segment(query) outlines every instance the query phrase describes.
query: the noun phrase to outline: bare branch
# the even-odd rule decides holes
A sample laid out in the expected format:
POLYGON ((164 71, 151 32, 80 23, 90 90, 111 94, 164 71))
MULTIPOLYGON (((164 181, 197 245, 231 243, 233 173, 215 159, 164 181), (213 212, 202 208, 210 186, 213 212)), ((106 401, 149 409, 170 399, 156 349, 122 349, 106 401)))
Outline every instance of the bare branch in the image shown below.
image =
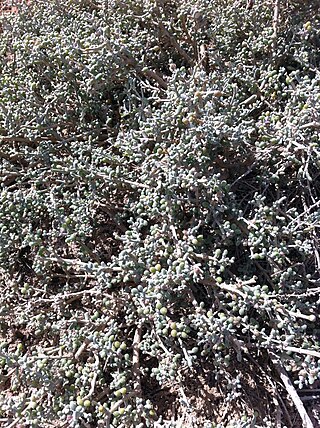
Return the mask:
POLYGON ((274 354, 270 352, 269 354, 272 362, 274 366, 279 374, 281 380, 293 402, 295 406, 299 413, 303 423, 303 428, 315 428, 310 418, 307 413, 305 408, 297 392, 287 374, 285 370, 282 366, 278 358, 274 354))

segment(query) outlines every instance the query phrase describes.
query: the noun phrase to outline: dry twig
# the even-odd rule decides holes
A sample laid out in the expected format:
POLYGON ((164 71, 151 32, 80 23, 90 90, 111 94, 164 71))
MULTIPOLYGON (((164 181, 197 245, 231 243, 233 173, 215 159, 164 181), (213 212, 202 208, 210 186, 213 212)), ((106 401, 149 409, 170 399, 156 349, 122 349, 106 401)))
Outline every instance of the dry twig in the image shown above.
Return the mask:
POLYGON ((275 0, 274 6, 273 25, 272 45, 273 53, 275 53, 277 46, 278 27, 279 17, 280 0, 275 0))
POLYGON ((141 396, 141 380, 140 375, 139 354, 139 347, 141 339, 141 333, 142 329, 141 325, 139 325, 136 330, 134 335, 133 344, 133 352, 132 365, 133 373, 135 376, 134 388, 136 392, 138 397, 141 396))
POLYGON ((277 371, 284 386, 292 400, 296 408, 299 413, 303 423, 303 428, 315 428, 310 418, 307 413, 305 408, 297 392, 287 374, 276 355, 270 352, 269 354, 272 362, 277 371))

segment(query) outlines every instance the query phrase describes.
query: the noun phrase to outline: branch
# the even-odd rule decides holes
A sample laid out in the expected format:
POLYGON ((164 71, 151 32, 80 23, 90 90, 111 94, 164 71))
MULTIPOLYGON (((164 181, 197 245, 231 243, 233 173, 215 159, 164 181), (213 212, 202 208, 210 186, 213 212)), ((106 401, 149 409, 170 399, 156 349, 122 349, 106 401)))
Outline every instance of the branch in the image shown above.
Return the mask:
POLYGON ((320 352, 319 352, 312 350, 306 349, 290 346, 284 346, 283 349, 290 352, 293 352, 302 354, 317 357, 315 358, 320 358, 320 352))
POLYGON ((140 370, 139 357, 139 347, 141 339, 141 333, 142 329, 141 325, 139 326, 138 326, 135 332, 133 342, 133 350, 132 367, 133 373, 135 377, 134 388, 136 392, 138 397, 141 397, 141 391, 142 393, 141 386, 140 370))
POLYGON ((121 59, 129 66, 130 66, 136 70, 138 74, 143 75, 156 81, 162 89, 167 89, 167 83, 155 72, 146 68, 147 67, 141 67, 138 63, 130 54, 126 52, 121 55, 121 59))
POLYGON ((84 399, 89 399, 93 394, 94 393, 97 379, 99 366, 99 358, 96 354, 95 356, 96 370, 93 376, 91 383, 90 389, 88 393, 84 399))
POLYGON ((244 300, 247 297, 245 293, 244 293, 240 290, 235 287, 237 286, 231 286, 233 285, 223 283, 219 283, 213 280, 204 280, 200 282, 204 285, 213 285, 225 291, 227 291, 233 294, 235 294, 241 296, 244 300))
POLYGON ((318 122, 311 122, 300 126, 300 128, 301 130, 306 129, 319 129, 320 127, 320 123, 318 122))
POLYGON ((273 26, 272 45, 273 51, 274 53, 277 47, 277 42, 278 28, 279 14, 280 0, 275 0, 274 9, 273 22, 273 26))
POLYGON ((161 22, 159 24, 159 28, 162 33, 168 38, 171 44, 177 51, 189 64, 189 65, 194 66, 194 62, 193 60, 187 53, 179 44, 173 35, 169 33, 169 32, 161 22))
POLYGON ((279 374, 281 380, 284 386, 292 400, 295 406, 298 411, 303 422, 303 428, 315 428, 297 392, 287 374, 285 370, 282 366, 277 358, 273 353, 268 353, 274 366, 279 374))

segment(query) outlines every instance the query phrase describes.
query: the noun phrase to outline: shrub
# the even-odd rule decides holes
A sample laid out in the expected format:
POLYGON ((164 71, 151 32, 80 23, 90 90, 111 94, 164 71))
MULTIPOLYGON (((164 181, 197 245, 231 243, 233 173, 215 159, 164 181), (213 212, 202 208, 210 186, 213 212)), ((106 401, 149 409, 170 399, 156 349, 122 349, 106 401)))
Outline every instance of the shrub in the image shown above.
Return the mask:
POLYGON ((168 390, 176 403, 177 415, 185 426, 247 426, 248 421, 259 426, 275 426, 273 413, 258 414, 256 401, 248 405, 246 385, 248 374, 257 369, 266 383, 277 378, 268 371, 275 357, 299 388, 320 379, 318 330, 319 276, 319 152, 320 102, 319 43, 320 25, 315 2, 280 2, 279 12, 269 0, 255 4, 214 0, 120 2, 55 0, 22 7, 17 15, 4 17, 1 38, 0 82, 1 166, 0 250, 2 285, 0 317, 1 335, 0 364, 3 377, 1 411, 4 422, 36 427, 60 421, 71 427, 174 426, 163 398, 168 390), (196 403, 192 383, 212 396, 222 395, 218 405, 196 403), (159 388, 161 400, 150 392, 159 388))

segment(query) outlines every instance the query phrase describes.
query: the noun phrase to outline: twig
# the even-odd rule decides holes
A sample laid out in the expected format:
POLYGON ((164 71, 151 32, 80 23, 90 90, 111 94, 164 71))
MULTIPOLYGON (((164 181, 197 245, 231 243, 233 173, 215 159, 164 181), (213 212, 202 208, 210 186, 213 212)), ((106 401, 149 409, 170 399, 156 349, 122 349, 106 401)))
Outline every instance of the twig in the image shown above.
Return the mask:
POLYGON ((167 89, 167 83, 163 80, 161 76, 160 76, 155 72, 145 67, 141 67, 136 60, 127 53, 121 55, 121 57, 126 64, 136 70, 138 74, 143 75, 156 81, 162 89, 167 89))
POLYGON ((248 352, 247 356, 254 365, 258 367, 258 368, 261 372, 263 376, 265 376, 270 385, 277 396, 273 398, 278 402, 278 398, 283 408, 284 413, 288 423, 289 428, 292 428, 292 424, 290 416, 286 406, 281 396, 278 391, 276 383, 273 380, 268 374, 254 358, 248 352))
MULTIPOLYGON (((57 255, 54 256, 56 257, 51 257, 37 256, 38 260, 44 261, 53 262, 69 266, 73 266, 75 268, 86 271, 87 269, 87 263, 74 259, 69 259, 63 258, 57 255)), ((99 270, 105 272, 119 272, 123 269, 119 267, 107 268, 109 267, 101 267, 100 265, 99 270)))
POLYGON ((191 369, 192 366, 192 361, 185 348, 181 339, 179 338, 178 337, 178 341, 182 350, 188 365, 191 369))
POLYGON ((90 389, 87 395, 84 399, 88 399, 92 396, 94 392, 97 379, 99 366, 99 358, 95 353, 94 357, 95 357, 96 366, 96 370, 93 376, 91 383, 90 389))
POLYGON ((158 74, 151 70, 147 69, 143 69, 141 72, 147 77, 152 79, 156 81, 162 89, 167 89, 167 84, 158 74))
POLYGON ((72 357, 72 355, 68 354, 64 354, 66 355, 43 355, 35 356, 30 358, 31 361, 42 360, 48 360, 63 359, 67 359, 72 357))
POLYGON ((157 338, 159 342, 160 347, 163 349, 166 354, 166 355, 171 356, 170 352, 168 350, 164 345, 159 336, 157 336, 157 338))
MULTIPOLYGON (((124 401, 124 398, 121 398, 120 400, 113 404, 113 406, 109 409, 111 410, 106 409, 107 411, 107 415, 104 420, 105 425, 103 425, 107 428, 109 428, 112 415, 120 406, 124 401)), ((125 399, 127 399, 136 396, 136 392, 134 391, 127 394, 126 393, 125 399)))
POLYGON ((181 22, 182 28, 186 36, 186 38, 187 42, 191 45, 194 51, 195 56, 197 56, 197 45, 195 37, 193 40, 192 38, 187 27, 186 22, 185 16, 184 14, 181 18, 181 22))
POLYGON ((181 394, 183 398, 183 401, 186 405, 188 409, 192 409, 192 406, 191 406, 189 401, 184 391, 182 386, 181 385, 180 383, 180 387, 179 389, 181 394))
MULTIPOLYGON (((292 223, 296 223, 298 219, 299 219, 310 212, 312 209, 318 207, 320 204, 320 200, 317 201, 317 202, 312 205, 308 208, 306 208, 304 212, 300 214, 292 220, 290 222, 287 226, 287 227, 291 226, 292 223)), ((297 226, 292 230, 295 231, 302 225, 298 222, 297 226)))
POLYGON ((295 406, 299 413, 303 423, 303 428, 315 428, 310 418, 307 413, 303 404, 297 392, 287 374, 285 370, 280 363, 278 358, 273 353, 269 352, 270 357, 273 364, 279 374, 281 380, 285 387, 295 406))
POLYGON ((11 136, 0 136, 0 141, 3 142, 14 142, 25 143, 34 144, 35 142, 39 142, 46 141, 48 142, 53 141, 57 141, 53 138, 49 137, 38 137, 33 140, 29 140, 31 139, 25 137, 11 136))
POLYGON ((124 398, 126 399, 137 396, 136 395, 136 392, 134 391, 131 392, 125 395, 126 396, 115 403, 114 404, 110 409, 110 412, 111 414, 115 412, 120 405, 124 402, 124 398))
POLYGON ((251 95, 249 98, 248 98, 240 103, 240 105, 246 105, 253 104, 257 99, 258 98, 256 94, 251 95))
POLYGON ((274 8, 273 23, 273 28, 272 43, 273 53, 275 53, 277 46, 278 25, 279 18, 279 14, 280 0, 275 0, 274 8))
POLYGON ((99 174, 94 175, 98 178, 101 178, 105 180, 106 181, 114 182, 118 182, 122 184, 127 184, 134 187, 147 189, 151 188, 147 185, 139 182, 136 182, 124 179, 125 178, 118 179, 114 177, 110 177, 106 174, 99 173, 99 174))
POLYGON ((85 350, 89 344, 90 343, 86 338, 82 344, 77 351, 74 356, 76 358, 74 359, 79 359, 79 358, 81 355, 85 350))
POLYGON ((202 65, 203 69, 207 72, 208 72, 209 60, 207 48, 205 44, 203 43, 199 46, 198 63, 200 65, 202 65))
MULTIPOLYGON (((162 89, 167 89, 167 83, 155 72, 146 68, 142 68, 138 63, 128 52, 124 53, 119 52, 119 56, 127 65, 133 67, 141 76, 141 74, 156 81, 162 89)), ((87 54, 98 52, 102 49, 106 47, 110 50, 114 50, 111 44, 107 39, 106 41, 99 45, 86 49, 82 49, 82 53, 89 53, 87 54)))
POLYGON ((193 60, 185 51, 179 44, 173 35, 169 33, 169 32, 161 22, 159 24, 159 28, 162 33, 168 38, 171 44, 177 51, 189 64, 189 65, 194 66, 194 62, 193 60))
POLYGON ((141 325, 139 325, 136 330, 134 335, 133 344, 133 350, 132 367, 133 373, 135 376, 134 388, 139 398, 141 395, 141 391, 142 393, 141 386, 140 370, 139 357, 139 347, 141 339, 141 333, 142 329, 141 325))
POLYGON ((306 315, 299 312, 296 312, 288 310, 283 307, 280 307, 275 309, 280 313, 284 315, 286 315, 286 314, 294 318, 304 319, 308 321, 309 321, 313 320, 310 318, 314 315, 312 314, 306 315))
POLYGON ((246 294, 236 288, 236 286, 231 286, 233 285, 223 283, 219 283, 213 280, 204 280, 202 281, 201 281, 203 285, 214 285, 223 290, 240 296, 244 299, 248 298, 247 297, 246 294))
POLYGON ((287 351, 299 353, 301 354, 313 356, 317 358, 320 358, 320 352, 319 352, 312 350, 305 349, 291 346, 284 346, 283 349, 287 351))
POLYGON ((6 427, 8 428, 12 428, 19 423, 19 421, 23 418, 19 417, 15 419, 14 420, 11 424, 6 427))
MULTIPOLYGON (((88 289, 77 292, 65 293, 60 293, 53 296, 54 297, 44 298, 38 299, 38 301, 46 303, 54 302, 58 300, 62 300, 69 299, 65 301, 67 302, 65 303, 70 303, 73 301, 83 297, 85 295, 94 295, 98 296, 102 294, 102 291, 94 288, 92 289, 88 289)), ((83 275, 82 274, 81 277, 85 277, 87 278, 89 276, 83 275)), ((89 278, 93 278, 95 277, 90 275, 89 278)), ((104 297, 106 297, 105 293, 103 293, 104 297)), ((108 295, 107 295, 107 297, 112 297, 108 295)), ((81 275, 76 275, 78 277, 81 275)))
POLYGON ((247 4, 246 8, 247 10, 251 10, 253 8, 254 4, 254 0, 247 0, 247 4))
POLYGON ((318 122, 312 122, 299 126, 300 130, 307 129, 319 129, 320 127, 320 123, 318 122))

